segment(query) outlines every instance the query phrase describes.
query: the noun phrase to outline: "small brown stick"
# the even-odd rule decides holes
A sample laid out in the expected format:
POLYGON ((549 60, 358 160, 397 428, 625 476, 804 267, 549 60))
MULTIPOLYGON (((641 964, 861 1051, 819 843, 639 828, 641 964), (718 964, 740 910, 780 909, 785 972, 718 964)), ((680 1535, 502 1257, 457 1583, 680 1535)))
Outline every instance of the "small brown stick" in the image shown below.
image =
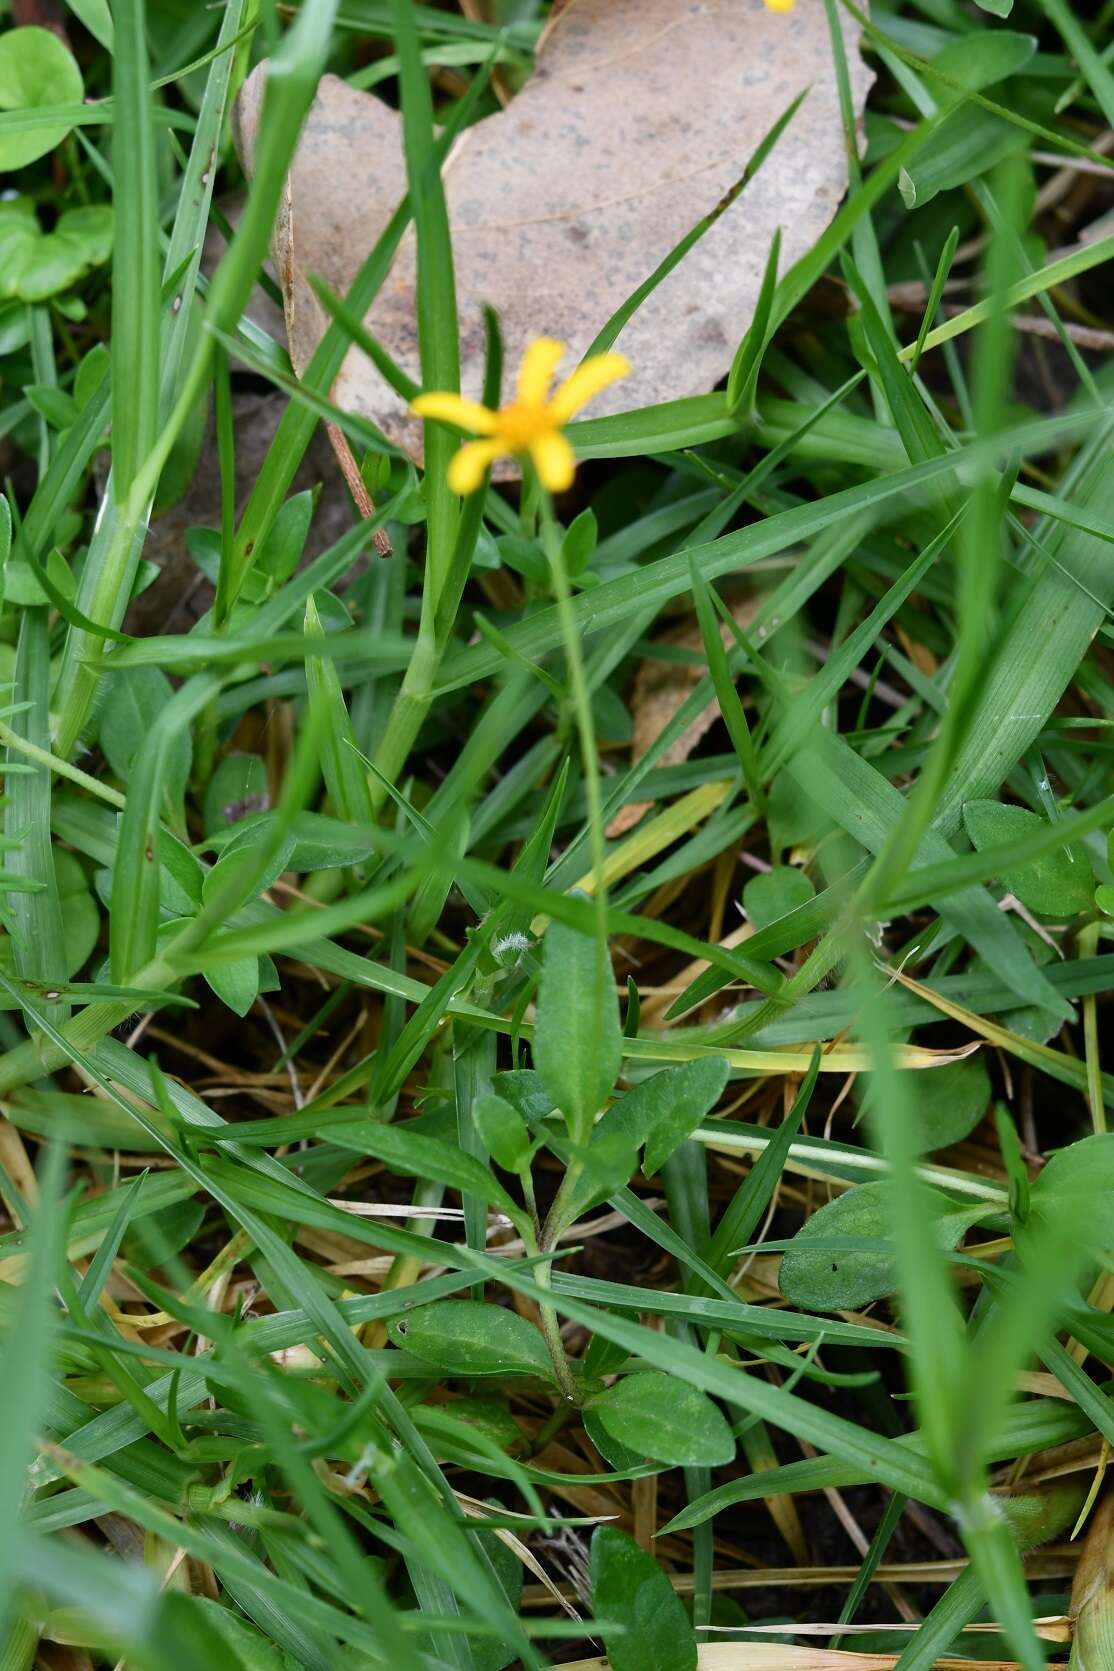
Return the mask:
MULTIPOLYGON (((325 423, 327 435, 349 490, 360 514, 365 520, 376 514, 376 508, 369 494, 354 456, 343 432, 335 424, 325 423)), ((392 556, 393 549, 385 528, 376 530, 373 538, 377 553, 382 557, 392 556)))
MULTIPOLYGON (((1067 321, 1061 321, 1061 328, 1077 346, 1098 352, 1104 352, 1114 348, 1114 332, 1082 325, 1067 321)), ((1014 314, 1010 316, 1010 324, 1020 332, 1059 341, 1060 332, 1055 322, 1042 315, 1014 314)), ((892 304, 903 311, 919 312, 925 301, 924 286, 909 284, 893 287, 888 294, 892 304)), ((943 310, 947 318, 957 316, 967 310, 958 305, 946 304, 943 310)))

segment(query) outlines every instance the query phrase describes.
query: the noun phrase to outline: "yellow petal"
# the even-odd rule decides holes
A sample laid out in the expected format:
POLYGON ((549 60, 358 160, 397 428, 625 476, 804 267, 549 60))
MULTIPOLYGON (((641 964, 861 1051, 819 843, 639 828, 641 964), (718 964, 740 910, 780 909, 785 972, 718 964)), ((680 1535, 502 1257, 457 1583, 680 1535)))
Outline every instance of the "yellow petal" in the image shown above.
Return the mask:
POLYGON ((549 405, 549 415, 557 425, 562 425, 570 420, 578 411, 612 383, 629 375, 632 368, 626 357, 620 353, 610 352, 594 356, 582 364, 558 387, 549 405))
POLYGON ((571 486, 575 473, 575 458, 572 448, 562 435, 555 431, 533 440, 529 450, 542 485, 550 492, 563 492, 571 486))
POLYGON ((795 0, 765 0, 766 7, 773 12, 778 13, 787 13, 794 10, 795 0))
POLYGON ((517 389, 517 400, 524 405, 541 405, 546 401, 552 380, 557 368, 567 351, 567 344, 551 338, 543 337, 532 342, 524 353, 518 376, 517 389))
POLYGON ((418 396, 411 404, 410 411, 420 417, 448 423, 462 429, 483 435, 494 434, 496 427, 496 415, 486 407, 450 392, 433 392, 418 396))
POLYGON ((450 462, 447 474, 448 486, 452 492, 461 495, 469 495, 481 487, 487 470, 495 458, 504 450, 497 440, 483 440, 466 443, 456 452, 450 462))

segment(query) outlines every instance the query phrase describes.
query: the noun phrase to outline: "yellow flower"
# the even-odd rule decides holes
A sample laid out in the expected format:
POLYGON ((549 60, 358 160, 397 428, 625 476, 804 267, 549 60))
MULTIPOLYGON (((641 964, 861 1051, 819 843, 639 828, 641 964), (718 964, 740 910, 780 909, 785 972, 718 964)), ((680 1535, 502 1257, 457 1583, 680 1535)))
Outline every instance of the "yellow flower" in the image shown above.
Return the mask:
POLYGON ((453 492, 464 495, 478 490, 490 465, 497 457, 529 455, 544 487, 555 493, 570 487, 576 470, 573 450, 560 430, 579 410, 613 382, 629 374, 631 367, 625 356, 612 352, 595 355, 579 366, 550 394, 552 379, 567 350, 566 344, 547 337, 532 342, 523 356, 514 401, 496 411, 447 391, 423 394, 412 402, 411 411, 419 417, 445 422, 483 438, 465 443, 454 456, 448 470, 448 483, 453 492))
POLYGON ((765 0, 766 7, 773 12, 778 13, 787 13, 794 10, 795 0, 765 0))

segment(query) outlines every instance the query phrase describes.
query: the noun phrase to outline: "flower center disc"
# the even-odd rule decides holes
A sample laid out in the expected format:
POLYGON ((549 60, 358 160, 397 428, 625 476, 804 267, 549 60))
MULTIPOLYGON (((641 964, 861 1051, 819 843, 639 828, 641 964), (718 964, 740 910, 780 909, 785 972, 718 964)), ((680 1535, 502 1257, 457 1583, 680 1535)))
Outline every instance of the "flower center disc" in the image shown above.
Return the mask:
POLYGON ((515 402, 501 409, 498 415, 498 431, 506 446, 513 452, 526 450, 533 441, 553 430, 554 426, 544 405, 515 402))

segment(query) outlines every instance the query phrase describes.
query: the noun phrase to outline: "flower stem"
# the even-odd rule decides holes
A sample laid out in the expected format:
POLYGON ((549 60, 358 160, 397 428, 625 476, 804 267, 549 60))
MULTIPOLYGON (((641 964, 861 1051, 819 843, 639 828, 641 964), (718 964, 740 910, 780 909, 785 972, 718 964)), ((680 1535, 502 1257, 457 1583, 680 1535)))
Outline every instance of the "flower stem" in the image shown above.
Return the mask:
POLYGON ((581 751, 588 819, 589 846, 592 860, 593 886, 600 936, 606 937, 606 906, 605 849, 597 749, 588 684, 560 537, 548 492, 539 487, 538 496, 543 540, 552 576, 554 592, 568 667, 569 683, 581 751))

